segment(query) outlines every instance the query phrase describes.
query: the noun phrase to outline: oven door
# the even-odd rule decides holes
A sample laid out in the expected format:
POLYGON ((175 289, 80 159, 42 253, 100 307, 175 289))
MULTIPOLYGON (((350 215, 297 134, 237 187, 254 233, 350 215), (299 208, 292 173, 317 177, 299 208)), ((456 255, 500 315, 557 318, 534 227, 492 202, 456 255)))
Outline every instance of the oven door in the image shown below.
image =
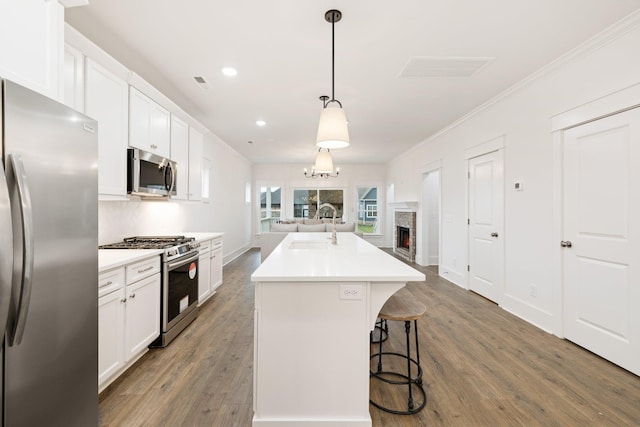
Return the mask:
POLYGON ((175 260, 165 263, 164 269, 163 298, 163 332, 166 332, 174 326, 186 314, 197 307, 198 297, 198 262, 199 252, 196 251, 175 260))

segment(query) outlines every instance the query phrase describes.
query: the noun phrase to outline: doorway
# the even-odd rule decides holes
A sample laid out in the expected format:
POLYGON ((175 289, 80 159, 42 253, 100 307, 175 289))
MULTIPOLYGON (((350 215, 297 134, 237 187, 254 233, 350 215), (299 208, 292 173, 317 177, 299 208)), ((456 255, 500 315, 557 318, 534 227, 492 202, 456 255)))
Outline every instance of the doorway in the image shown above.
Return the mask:
POLYGON ((467 269, 469 273, 469 289, 499 304, 503 294, 504 256, 503 214, 504 204, 503 149, 495 151, 468 159, 468 240, 469 262, 467 269))
POLYGON ((640 301, 640 230, 640 197, 640 107, 631 110, 597 120, 566 130, 563 136, 563 239, 561 243, 564 293, 564 334, 567 338, 640 376, 640 311, 637 306, 640 301))
POLYGON ((440 243, 441 239, 440 234, 441 189, 440 180, 440 167, 422 174, 421 197, 421 223, 419 224, 421 231, 421 252, 419 257, 421 266, 438 266, 440 263, 440 243))

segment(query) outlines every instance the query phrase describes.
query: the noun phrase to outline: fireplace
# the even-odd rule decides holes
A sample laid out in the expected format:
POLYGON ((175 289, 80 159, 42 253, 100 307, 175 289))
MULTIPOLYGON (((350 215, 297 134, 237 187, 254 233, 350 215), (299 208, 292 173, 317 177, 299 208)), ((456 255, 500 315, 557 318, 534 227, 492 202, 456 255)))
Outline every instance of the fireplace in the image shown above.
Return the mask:
POLYGON ((402 248, 408 250, 410 249, 410 245, 411 241, 410 236, 410 229, 406 227, 398 226, 396 228, 396 234, 397 238, 396 245, 397 248, 402 248))
POLYGON ((394 246, 393 250, 395 254, 408 261, 415 262, 416 250, 416 211, 395 210, 394 219, 395 227, 394 246))

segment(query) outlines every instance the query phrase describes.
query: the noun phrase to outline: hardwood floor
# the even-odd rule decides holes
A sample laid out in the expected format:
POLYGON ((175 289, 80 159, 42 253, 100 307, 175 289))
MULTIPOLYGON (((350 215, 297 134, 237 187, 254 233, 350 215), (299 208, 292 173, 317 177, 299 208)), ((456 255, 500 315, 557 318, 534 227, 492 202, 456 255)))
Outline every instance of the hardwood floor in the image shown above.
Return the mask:
MULTIPOLYGON (((501 309, 478 295, 460 288, 438 277, 436 269, 413 266, 427 274, 426 282, 410 282, 405 289, 427 306, 427 315, 418 322, 424 380, 428 401, 423 411, 413 416, 390 415, 370 405, 373 426, 640 426, 640 378, 571 343, 548 334, 501 309)), ((210 300, 201 307, 199 318, 166 348, 151 350, 128 371, 100 395, 100 425, 114 427, 143 426, 251 426, 252 412, 253 286, 249 277, 261 261, 259 250, 251 250, 224 267, 224 283, 210 300)), ((390 345, 399 350, 404 348, 404 333, 399 322, 390 322, 391 336, 390 345)), ((371 396, 384 392, 378 382, 372 382, 371 396)))

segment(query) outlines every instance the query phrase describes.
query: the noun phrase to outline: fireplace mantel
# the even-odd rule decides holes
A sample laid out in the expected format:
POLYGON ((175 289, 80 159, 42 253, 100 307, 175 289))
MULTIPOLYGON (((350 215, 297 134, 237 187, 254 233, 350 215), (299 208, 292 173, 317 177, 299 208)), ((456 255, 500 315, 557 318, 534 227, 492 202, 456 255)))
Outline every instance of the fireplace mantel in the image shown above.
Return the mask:
POLYGON ((388 205, 393 208, 396 209, 403 209, 416 210, 420 204, 416 201, 398 201, 396 202, 389 202, 388 205))

